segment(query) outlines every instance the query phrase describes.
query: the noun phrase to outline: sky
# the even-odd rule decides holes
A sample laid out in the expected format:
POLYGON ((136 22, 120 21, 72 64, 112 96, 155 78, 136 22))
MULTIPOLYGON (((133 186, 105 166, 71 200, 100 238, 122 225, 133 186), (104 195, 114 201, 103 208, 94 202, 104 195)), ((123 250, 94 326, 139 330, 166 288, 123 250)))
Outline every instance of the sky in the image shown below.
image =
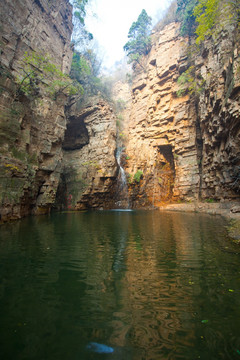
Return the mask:
POLYGON ((87 11, 85 22, 87 30, 91 32, 98 43, 100 55, 102 57, 103 65, 108 68, 112 67, 116 61, 121 60, 124 56, 123 46, 128 41, 127 34, 133 22, 136 21, 142 10, 145 9, 149 16, 151 16, 153 20, 153 24, 161 17, 161 13, 167 8, 170 3, 170 0, 90 0, 90 7, 87 11))

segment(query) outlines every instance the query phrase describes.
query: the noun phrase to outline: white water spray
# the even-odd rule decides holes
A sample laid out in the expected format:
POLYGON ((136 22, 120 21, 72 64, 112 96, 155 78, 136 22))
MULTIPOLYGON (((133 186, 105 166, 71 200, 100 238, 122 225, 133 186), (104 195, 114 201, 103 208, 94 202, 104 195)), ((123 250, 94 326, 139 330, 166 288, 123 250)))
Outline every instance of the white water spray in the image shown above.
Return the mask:
POLYGON ((119 169, 118 180, 117 178, 118 184, 118 200, 116 205, 121 208, 129 208, 129 203, 128 188, 126 175, 124 170, 122 166, 121 165, 121 157, 123 149, 124 148, 120 147, 117 150, 116 154, 116 158, 119 169))

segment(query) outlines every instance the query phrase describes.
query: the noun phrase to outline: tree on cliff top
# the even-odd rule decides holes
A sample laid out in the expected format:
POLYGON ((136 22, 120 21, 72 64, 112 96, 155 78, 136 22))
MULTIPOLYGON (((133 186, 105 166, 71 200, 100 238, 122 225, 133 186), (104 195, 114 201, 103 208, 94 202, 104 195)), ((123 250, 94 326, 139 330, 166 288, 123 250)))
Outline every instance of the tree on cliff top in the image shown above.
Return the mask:
POLYGON ((180 33, 182 36, 189 35, 194 35, 196 27, 195 17, 194 13, 194 9, 198 3, 198 0, 177 0, 177 15, 179 19, 181 22, 181 26, 180 33))
POLYGON ((240 25, 240 0, 177 0, 177 14, 178 18, 181 22, 181 35, 196 35, 196 44, 198 45, 207 37, 216 35, 223 28, 228 24, 236 25, 240 25))
POLYGON ((89 42, 93 39, 93 35, 89 32, 86 29, 85 24, 86 8, 90 1, 91 0, 71 0, 71 2, 73 6, 73 28, 72 39, 73 43, 79 47, 83 48, 87 46, 89 42))
POLYGON ((128 33, 129 41, 124 45, 123 49, 127 52, 127 56, 129 57, 129 63, 135 62, 142 66, 140 63, 141 56, 148 54, 151 48, 150 28, 151 26, 151 17, 148 16, 146 11, 143 9, 136 22, 133 22, 128 33))
POLYGON ((72 64, 70 74, 70 78, 77 80, 84 90, 85 94, 91 95, 96 94, 100 91, 101 85, 100 80, 98 77, 100 70, 101 64, 96 55, 91 49, 89 49, 83 53, 80 53, 76 50, 73 55, 72 64))

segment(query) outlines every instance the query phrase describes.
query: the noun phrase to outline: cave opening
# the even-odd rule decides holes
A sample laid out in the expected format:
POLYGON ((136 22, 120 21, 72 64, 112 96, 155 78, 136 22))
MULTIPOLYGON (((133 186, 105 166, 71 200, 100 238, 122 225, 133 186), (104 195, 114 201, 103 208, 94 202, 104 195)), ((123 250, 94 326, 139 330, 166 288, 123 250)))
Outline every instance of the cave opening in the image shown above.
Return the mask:
POLYGON ((163 166, 169 164, 171 171, 175 178, 175 166, 174 157, 173 155, 172 146, 168 144, 169 145, 162 145, 158 146, 158 151, 160 159, 159 159, 163 166))
POLYGON ((160 203, 164 201, 168 201, 172 199, 174 185, 175 177, 175 165, 173 153, 172 146, 168 144, 164 145, 157 146, 156 157, 155 167, 153 181, 153 202, 155 205, 159 202, 160 203))
POLYGON ((72 116, 69 119, 65 133, 65 135, 63 143, 63 150, 69 151, 74 150, 80 149, 82 148, 89 143, 89 136, 88 131, 84 122, 84 119, 82 118, 72 116))

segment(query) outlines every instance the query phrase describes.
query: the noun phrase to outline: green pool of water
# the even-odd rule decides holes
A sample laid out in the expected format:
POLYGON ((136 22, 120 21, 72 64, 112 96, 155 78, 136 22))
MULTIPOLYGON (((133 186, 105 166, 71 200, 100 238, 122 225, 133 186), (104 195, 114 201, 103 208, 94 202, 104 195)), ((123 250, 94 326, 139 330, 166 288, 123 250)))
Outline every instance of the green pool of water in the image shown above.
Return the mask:
POLYGON ((229 241, 223 218, 196 214, 174 213, 161 213, 157 211, 100 211, 94 212, 57 214, 26 219, 0 228, 0 356, 2 360, 36 359, 40 360, 111 359, 125 360, 200 359, 240 359, 240 249, 229 241), (112 347, 113 353, 96 353, 87 347, 92 342, 112 347))

